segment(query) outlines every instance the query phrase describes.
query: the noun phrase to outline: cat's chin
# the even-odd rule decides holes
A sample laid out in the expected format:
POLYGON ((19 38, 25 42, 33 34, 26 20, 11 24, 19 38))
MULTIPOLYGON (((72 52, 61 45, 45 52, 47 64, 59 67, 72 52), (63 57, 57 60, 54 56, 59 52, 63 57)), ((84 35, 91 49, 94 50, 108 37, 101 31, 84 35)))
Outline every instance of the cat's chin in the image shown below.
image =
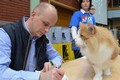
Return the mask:
POLYGON ((80 48, 84 48, 85 46, 81 44, 82 43, 78 40, 75 41, 76 46, 80 48))
POLYGON ((85 46, 81 46, 81 48, 87 48, 85 46))

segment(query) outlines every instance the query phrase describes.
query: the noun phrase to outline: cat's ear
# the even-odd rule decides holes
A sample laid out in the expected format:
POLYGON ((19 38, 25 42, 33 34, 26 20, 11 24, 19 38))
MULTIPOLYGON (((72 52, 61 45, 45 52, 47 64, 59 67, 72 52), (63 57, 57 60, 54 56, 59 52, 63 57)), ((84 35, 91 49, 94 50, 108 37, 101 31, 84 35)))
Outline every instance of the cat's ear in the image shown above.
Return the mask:
POLYGON ((95 34, 96 32, 95 26, 89 23, 88 24, 88 32, 91 34, 95 34))

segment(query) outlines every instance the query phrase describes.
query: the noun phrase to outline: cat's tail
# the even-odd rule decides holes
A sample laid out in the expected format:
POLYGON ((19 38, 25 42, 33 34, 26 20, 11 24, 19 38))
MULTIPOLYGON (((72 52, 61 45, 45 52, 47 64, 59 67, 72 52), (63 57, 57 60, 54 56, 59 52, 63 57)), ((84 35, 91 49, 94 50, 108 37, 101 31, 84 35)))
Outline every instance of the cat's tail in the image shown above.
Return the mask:
POLYGON ((116 58, 120 53, 120 47, 117 47, 114 51, 111 57, 112 60, 116 58))

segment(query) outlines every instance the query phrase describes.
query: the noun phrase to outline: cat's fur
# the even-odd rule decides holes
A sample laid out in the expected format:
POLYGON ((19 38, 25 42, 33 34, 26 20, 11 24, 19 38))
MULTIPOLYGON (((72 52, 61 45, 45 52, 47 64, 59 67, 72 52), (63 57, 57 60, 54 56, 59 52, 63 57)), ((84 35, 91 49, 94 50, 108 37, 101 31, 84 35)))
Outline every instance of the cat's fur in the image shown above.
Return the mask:
POLYGON ((113 36, 111 31, 110 31, 106 28, 98 26, 94 26, 94 25, 87 23, 89 24, 86 24, 80 23, 80 28, 78 32, 77 38, 75 39, 76 43, 77 46, 80 47, 80 51, 82 54, 82 55, 86 56, 88 60, 92 65, 95 72, 95 76, 94 76, 93 80, 102 80, 103 76, 102 78, 103 73, 105 75, 111 75, 110 67, 111 63, 111 61, 117 57, 120 51, 120 50, 119 46, 117 42, 114 38, 114 36, 113 36))

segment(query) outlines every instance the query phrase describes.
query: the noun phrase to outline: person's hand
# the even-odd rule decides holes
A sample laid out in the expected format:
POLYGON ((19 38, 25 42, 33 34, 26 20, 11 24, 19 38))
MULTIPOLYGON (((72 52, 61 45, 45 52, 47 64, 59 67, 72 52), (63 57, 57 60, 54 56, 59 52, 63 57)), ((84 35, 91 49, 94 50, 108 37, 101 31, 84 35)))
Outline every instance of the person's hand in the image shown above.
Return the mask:
POLYGON ((50 62, 45 62, 44 67, 42 70, 44 72, 46 72, 56 67, 54 63, 52 66, 50 62))
POLYGON ((54 68, 46 72, 42 71, 40 76, 40 80, 62 80, 62 79, 64 75, 64 71, 61 70, 57 68, 54 68))

